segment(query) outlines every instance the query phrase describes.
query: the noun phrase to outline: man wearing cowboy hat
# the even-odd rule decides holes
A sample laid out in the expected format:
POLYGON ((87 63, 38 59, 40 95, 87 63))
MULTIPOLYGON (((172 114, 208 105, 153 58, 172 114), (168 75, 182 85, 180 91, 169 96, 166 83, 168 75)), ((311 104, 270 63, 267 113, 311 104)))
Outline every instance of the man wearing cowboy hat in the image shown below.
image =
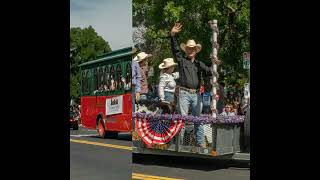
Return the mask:
MULTIPOLYGON (((174 56, 178 63, 179 75, 179 79, 177 82, 178 86, 177 87, 178 98, 177 110, 180 114, 184 115, 188 115, 189 108, 191 107, 192 115, 195 116, 200 116, 202 99, 200 93, 200 88, 201 74, 208 76, 212 76, 212 70, 202 62, 196 59, 196 54, 200 52, 202 48, 201 44, 197 44, 193 39, 189 39, 186 43, 181 43, 180 48, 184 51, 186 56, 183 56, 180 50, 176 39, 175 34, 180 32, 182 26, 180 23, 176 23, 172 29, 170 33, 171 43, 171 48, 174 56)), ((204 147, 204 130, 203 125, 199 124, 194 124, 197 146, 204 147)), ((184 127, 181 131, 181 138, 183 142, 183 138, 185 130, 184 127)))
MULTIPOLYGON (((133 59, 136 57, 134 57, 132 60, 132 98, 132 112, 135 112, 135 101, 139 101, 140 97, 141 87, 141 72, 140 67, 137 61, 133 59)), ((138 50, 137 48, 133 48, 132 51, 132 55, 135 56, 137 52, 138 50)))
POLYGON ((141 89, 140 93, 141 93, 140 99, 146 99, 146 95, 148 92, 148 85, 147 78, 148 64, 147 60, 153 55, 149 54, 148 54, 144 52, 141 52, 137 54, 137 56, 133 59, 136 60, 138 62, 141 70, 141 89))

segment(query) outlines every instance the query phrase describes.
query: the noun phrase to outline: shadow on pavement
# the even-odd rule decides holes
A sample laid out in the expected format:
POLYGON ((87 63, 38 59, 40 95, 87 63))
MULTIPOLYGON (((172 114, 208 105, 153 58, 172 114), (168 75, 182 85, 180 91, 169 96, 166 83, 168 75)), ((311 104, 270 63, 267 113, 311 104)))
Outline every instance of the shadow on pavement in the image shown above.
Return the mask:
MULTIPOLYGON (((74 130, 70 129, 70 135, 84 135, 88 134, 89 135, 84 137, 95 138, 102 139, 99 136, 97 131, 95 130, 89 129, 82 127, 80 127, 79 130, 74 130)), ((118 140, 131 141, 132 139, 132 137, 130 133, 119 133, 117 138, 108 137, 105 139, 113 139, 118 140)))
POLYGON ((132 162, 138 164, 149 165, 153 165, 169 167, 187 169, 197 170, 210 171, 222 169, 242 169, 246 170, 250 169, 248 162, 241 162, 229 160, 211 159, 194 158, 190 157, 185 157, 167 156, 157 155, 139 154, 135 154, 135 152, 132 156, 132 162))
MULTIPOLYGON (((123 134, 119 133, 117 138, 114 138, 108 137, 104 139, 113 139, 118 140, 131 141, 132 139, 132 138, 131 134, 123 134)), ((98 133, 97 135, 87 136, 91 138, 96 138, 101 139, 101 137, 99 137, 98 133)))

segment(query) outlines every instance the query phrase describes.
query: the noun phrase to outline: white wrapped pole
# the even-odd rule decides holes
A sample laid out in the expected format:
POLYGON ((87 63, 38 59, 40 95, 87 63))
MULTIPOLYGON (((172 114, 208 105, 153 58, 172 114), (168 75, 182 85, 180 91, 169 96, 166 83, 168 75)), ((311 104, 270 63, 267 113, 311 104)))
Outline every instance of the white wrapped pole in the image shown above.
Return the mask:
POLYGON ((217 102, 216 98, 217 94, 217 85, 218 87, 217 78, 218 80, 217 76, 218 74, 216 61, 214 60, 218 60, 218 46, 217 39, 218 33, 217 20, 212 20, 208 22, 212 30, 213 35, 212 38, 212 57, 211 55, 212 61, 212 66, 213 78, 212 84, 213 82, 212 90, 213 98, 211 107, 212 106, 216 111, 216 112, 213 112, 212 115, 214 117, 216 117, 217 113, 216 115, 217 109, 217 102))
MULTIPOLYGON (((218 77, 217 76, 218 74, 217 69, 217 65, 215 60, 218 60, 217 56, 218 48, 217 37, 218 35, 217 20, 212 20, 208 22, 212 30, 213 34, 211 41, 212 43, 212 52, 211 56, 212 60, 212 70, 213 74, 212 81, 212 93, 213 95, 211 107, 212 107, 217 110, 217 102, 216 98, 217 92, 217 85, 218 85, 217 81, 218 77)), ((209 144, 211 144, 213 141, 214 132, 211 126, 207 124, 208 125, 204 125, 204 133, 207 139, 209 144)), ((215 117, 217 116, 216 112, 212 112, 212 116, 215 117)))

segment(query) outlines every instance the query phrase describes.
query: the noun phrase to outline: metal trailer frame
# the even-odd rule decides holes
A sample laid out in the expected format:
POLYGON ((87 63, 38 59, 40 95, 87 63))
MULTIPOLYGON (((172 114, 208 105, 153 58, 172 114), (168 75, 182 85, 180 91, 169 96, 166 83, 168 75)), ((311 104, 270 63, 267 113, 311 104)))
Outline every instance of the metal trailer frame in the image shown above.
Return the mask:
POLYGON ((193 146, 186 146, 180 144, 180 132, 177 134, 172 142, 166 149, 150 148, 145 147, 143 140, 137 141, 133 140, 133 153, 144 154, 164 155, 175 156, 195 157, 199 158, 220 159, 232 160, 241 161, 250 161, 250 153, 244 153, 240 152, 240 124, 211 124, 212 132, 212 142, 210 146, 206 148, 202 148, 193 146))
POLYGON ((133 147, 132 152, 138 154, 143 154, 162 155, 172 156, 191 157, 207 159, 217 159, 230 160, 241 161, 250 162, 250 153, 237 153, 224 155, 218 156, 211 156, 200 154, 189 153, 183 152, 170 151, 157 149, 153 149, 137 147, 133 147))

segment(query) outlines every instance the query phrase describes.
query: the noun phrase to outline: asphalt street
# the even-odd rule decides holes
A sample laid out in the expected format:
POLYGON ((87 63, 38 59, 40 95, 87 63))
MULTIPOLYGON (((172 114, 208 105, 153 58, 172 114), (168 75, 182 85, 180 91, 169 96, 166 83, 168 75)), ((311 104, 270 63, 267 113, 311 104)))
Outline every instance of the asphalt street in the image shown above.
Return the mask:
POLYGON ((131 136, 127 134, 120 134, 117 139, 102 139, 98 137, 96 131, 88 130, 81 128, 77 131, 70 130, 70 180, 100 180, 113 179, 126 180, 131 179, 132 172, 131 167, 132 156, 131 151, 131 136), (103 145, 110 145, 108 146, 101 146, 103 145))
POLYGON ((168 156, 150 155, 132 154, 131 139, 131 135, 127 134, 119 134, 119 137, 115 139, 102 139, 97 136, 97 132, 94 130, 90 130, 80 127, 80 130, 70 130, 70 179, 73 180, 103 180, 111 180, 138 179, 142 180, 147 179, 176 180, 180 179, 193 180, 211 179, 218 180, 250 180, 250 170, 248 163, 220 160, 168 156))

